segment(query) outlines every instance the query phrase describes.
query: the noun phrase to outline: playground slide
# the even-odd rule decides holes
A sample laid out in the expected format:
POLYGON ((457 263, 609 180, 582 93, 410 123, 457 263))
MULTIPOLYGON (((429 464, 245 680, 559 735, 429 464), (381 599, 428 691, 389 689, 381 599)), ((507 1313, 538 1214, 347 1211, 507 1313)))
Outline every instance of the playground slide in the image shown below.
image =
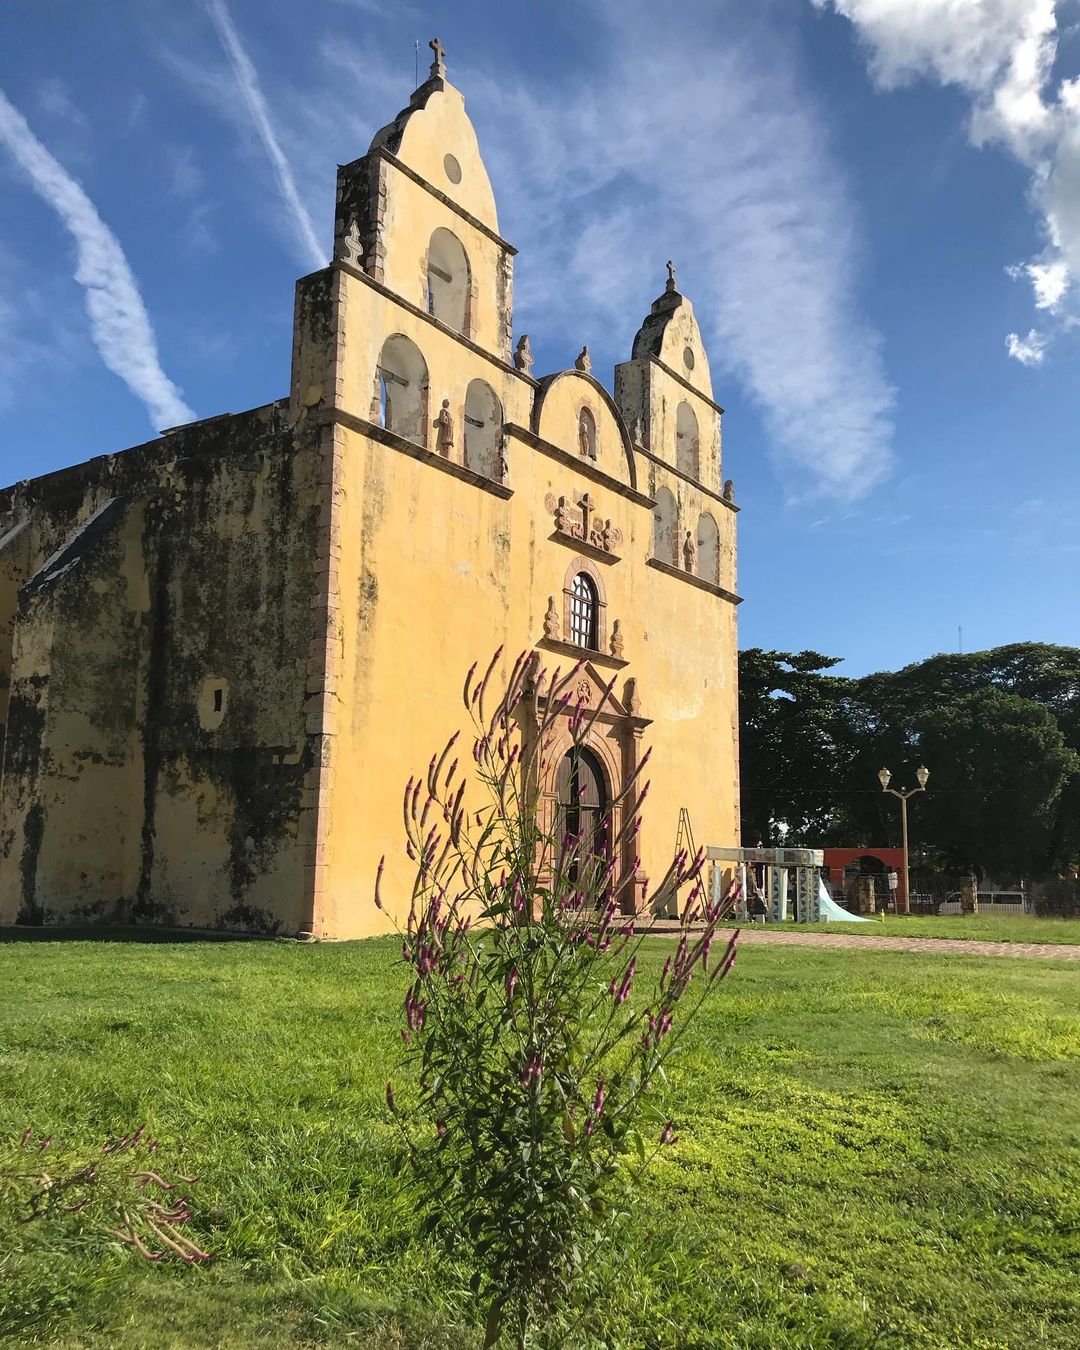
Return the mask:
POLYGON ((834 902, 831 897, 820 875, 818 879, 819 892, 820 912, 822 920, 838 922, 872 922, 873 920, 866 916, 862 916, 851 913, 834 902))

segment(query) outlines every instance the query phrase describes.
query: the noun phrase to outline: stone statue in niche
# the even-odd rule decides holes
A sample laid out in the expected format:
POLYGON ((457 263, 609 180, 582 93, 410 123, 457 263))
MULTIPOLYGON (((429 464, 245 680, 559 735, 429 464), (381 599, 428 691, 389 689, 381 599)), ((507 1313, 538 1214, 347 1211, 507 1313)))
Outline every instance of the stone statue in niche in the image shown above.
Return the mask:
POLYGON ((597 459, 595 425, 590 414, 587 409, 582 409, 579 415, 579 451, 582 457, 597 459))
POLYGON ((523 334, 518 341, 514 354, 514 367, 528 375, 533 367, 533 358, 530 341, 528 334, 523 334))
POLYGON ((560 623, 554 596, 550 596, 544 619, 544 637, 553 640, 558 640, 560 636, 560 623))
POLYGON ((622 658, 624 645, 620 619, 616 619, 613 624, 612 631, 610 637, 610 647, 611 655, 617 658, 622 658))
POLYGON ((683 557, 685 570, 692 573, 695 569, 697 553, 696 543, 691 532, 687 530, 683 544, 683 557))
POLYGON ((724 482, 722 494, 724 501, 735 504, 735 493, 733 479, 729 479, 724 482))
POLYGON ((588 346, 584 345, 581 351, 575 361, 575 369, 584 373, 591 373, 592 366, 591 355, 590 357, 588 346))
POLYGON ((449 398, 444 398, 439 412, 434 422, 437 432, 437 439, 436 443, 438 452, 446 458, 451 458, 454 447, 454 427, 453 418, 449 408, 449 398))
POLYGON ((587 706, 591 704, 593 689, 591 683, 586 676, 582 676, 578 683, 576 691, 578 700, 582 705, 587 706))
POLYGON ((600 535, 600 546, 606 551, 613 551, 615 544, 615 533, 610 519, 605 519, 600 535))

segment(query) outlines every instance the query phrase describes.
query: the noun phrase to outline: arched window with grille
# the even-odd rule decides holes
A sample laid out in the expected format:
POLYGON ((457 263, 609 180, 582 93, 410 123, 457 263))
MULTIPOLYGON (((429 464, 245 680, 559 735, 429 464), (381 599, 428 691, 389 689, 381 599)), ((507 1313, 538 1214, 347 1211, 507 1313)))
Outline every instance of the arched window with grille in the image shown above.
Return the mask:
POLYGON ((596 588, 591 578, 583 572, 579 572, 574 577, 571 585, 569 625, 570 641, 578 646, 592 650, 598 650, 598 598, 596 588))

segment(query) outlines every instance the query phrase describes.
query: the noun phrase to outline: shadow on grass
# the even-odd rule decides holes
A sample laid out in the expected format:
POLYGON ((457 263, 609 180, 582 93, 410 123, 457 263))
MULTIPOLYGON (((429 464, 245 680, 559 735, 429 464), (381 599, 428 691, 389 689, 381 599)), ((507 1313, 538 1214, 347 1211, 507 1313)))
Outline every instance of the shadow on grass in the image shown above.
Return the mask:
POLYGON ((203 942, 260 942, 289 940, 269 935, 202 929, 175 929, 145 925, 109 926, 17 925, 0 926, 0 943, 35 942, 76 942, 168 944, 203 942))

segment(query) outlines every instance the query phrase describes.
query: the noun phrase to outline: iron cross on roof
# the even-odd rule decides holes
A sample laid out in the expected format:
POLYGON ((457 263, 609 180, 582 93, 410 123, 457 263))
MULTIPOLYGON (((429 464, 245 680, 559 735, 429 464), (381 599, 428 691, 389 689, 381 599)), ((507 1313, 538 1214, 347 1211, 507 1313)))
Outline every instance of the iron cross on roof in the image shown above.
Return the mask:
POLYGON ((439 39, 435 37, 428 44, 434 54, 435 58, 430 69, 430 76, 435 77, 444 77, 446 70, 444 57, 446 53, 439 39))

